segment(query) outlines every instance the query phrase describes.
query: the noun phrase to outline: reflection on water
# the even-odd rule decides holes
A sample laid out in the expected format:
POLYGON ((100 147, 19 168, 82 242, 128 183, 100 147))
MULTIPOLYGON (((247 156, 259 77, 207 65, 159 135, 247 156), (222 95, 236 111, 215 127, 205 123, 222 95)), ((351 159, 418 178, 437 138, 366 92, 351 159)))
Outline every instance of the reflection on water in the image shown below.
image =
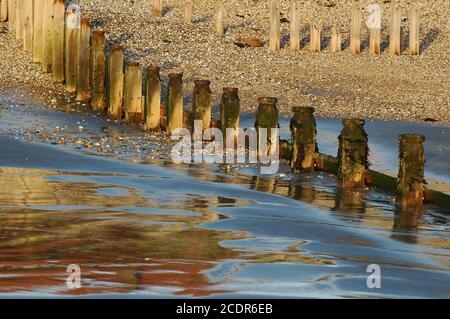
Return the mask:
POLYGON ((431 216, 428 208, 405 212, 396 211, 392 199, 385 195, 367 191, 340 191, 333 177, 322 174, 265 178, 244 172, 227 174, 213 168, 194 166, 175 166, 171 163, 152 162, 167 170, 185 174, 183 178, 121 173, 83 173, 27 168, 2 167, 0 174, 0 293, 67 294, 107 294, 144 293, 149 295, 204 296, 216 295, 277 296, 396 296, 409 295, 411 287, 407 285, 381 292, 369 291, 365 286, 365 267, 372 262, 383 264, 390 277, 402 283, 404 273, 415 278, 427 271, 429 280, 424 295, 450 296, 448 288, 440 286, 449 280, 448 250, 450 246, 448 235, 448 218, 431 216), (70 290, 65 287, 66 267, 70 264, 79 264, 82 270, 82 289, 70 290))

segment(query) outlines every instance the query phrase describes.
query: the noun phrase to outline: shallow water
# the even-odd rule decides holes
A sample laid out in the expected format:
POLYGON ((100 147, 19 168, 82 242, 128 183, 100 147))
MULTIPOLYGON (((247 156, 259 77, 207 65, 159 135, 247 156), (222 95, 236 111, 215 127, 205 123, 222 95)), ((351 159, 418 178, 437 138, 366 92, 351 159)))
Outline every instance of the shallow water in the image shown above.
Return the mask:
MULTIPOLYGON (((25 143, 4 133, 0 138, 0 291, 3 296, 57 296, 76 295, 142 297, 428 297, 450 298, 450 245, 448 212, 432 206, 406 211, 396 210, 393 196, 376 190, 340 192, 333 177, 323 173, 292 175, 285 166, 276 176, 262 178, 255 169, 247 168, 225 173, 219 166, 177 165, 161 160, 137 160, 133 162, 92 154, 86 154, 66 146, 25 143), (78 263, 82 272, 82 288, 70 291, 66 286, 66 266, 78 263), (381 289, 369 289, 366 284, 368 264, 378 264, 381 268, 381 289)), ((334 143, 331 137, 339 128, 333 120, 318 119, 321 151, 333 154, 334 143)), ((396 143, 391 145, 400 125, 379 132, 393 132, 387 137, 380 135, 371 148, 383 147, 387 157, 395 159, 396 143)), ((441 165, 430 165, 429 170, 445 180, 449 173, 444 161, 449 158, 448 144, 443 142, 441 165)), ((47 115, 52 124, 71 123, 77 116, 48 111, 47 115)), ((380 168, 395 171, 395 163, 388 164, 374 160, 380 168)), ((95 131, 96 126, 86 119, 83 125, 95 131)), ((17 127, 18 123, 11 116, 8 127, 17 127)), ((438 126, 424 126, 425 134, 438 126)))

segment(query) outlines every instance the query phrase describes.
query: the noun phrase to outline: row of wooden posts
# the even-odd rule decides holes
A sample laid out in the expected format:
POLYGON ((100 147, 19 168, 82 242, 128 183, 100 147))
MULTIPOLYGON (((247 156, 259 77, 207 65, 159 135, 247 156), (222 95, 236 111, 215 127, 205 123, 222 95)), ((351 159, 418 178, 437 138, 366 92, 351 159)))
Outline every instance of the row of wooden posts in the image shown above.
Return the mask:
MULTIPOLYGON (((106 51, 107 43, 104 30, 91 30, 90 20, 81 18, 78 6, 71 5, 66 9, 63 0, 15 0, 19 8, 13 22, 9 20, 10 31, 15 30, 17 38, 23 40, 25 50, 33 53, 33 61, 41 64, 43 72, 52 72, 54 81, 64 84, 67 91, 76 95, 77 100, 91 103, 93 109, 100 111, 106 110, 109 117, 121 120, 124 110, 126 123, 144 122, 146 131, 158 131, 164 129, 169 133, 178 128, 191 127, 194 120, 202 121, 203 128, 220 127, 225 136, 227 128, 239 129, 239 116, 240 106, 238 89, 229 87, 223 89, 220 111, 220 120, 211 119, 212 95, 209 80, 196 80, 193 94, 192 113, 185 111, 183 107, 183 82, 181 73, 168 74, 167 108, 161 102, 161 87, 160 69, 156 66, 148 66, 145 73, 138 62, 125 60, 124 49, 119 45, 113 45, 106 51)), ((295 107, 290 125, 292 141, 280 141, 280 157, 289 161, 293 172, 329 171, 338 175, 342 188, 362 188, 373 185, 398 193, 401 206, 421 205, 424 198, 429 202, 450 205, 449 196, 425 189, 423 135, 400 135, 399 172, 397 180, 369 169, 368 158, 368 140, 363 120, 349 119, 343 121, 343 129, 339 137, 339 149, 337 158, 319 153, 316 140, 316 126, 313 107, 295 107)), ((279 127, 277 97, 261 97, 256 116, 256 129, 265 128, 270 129, 279 127)))

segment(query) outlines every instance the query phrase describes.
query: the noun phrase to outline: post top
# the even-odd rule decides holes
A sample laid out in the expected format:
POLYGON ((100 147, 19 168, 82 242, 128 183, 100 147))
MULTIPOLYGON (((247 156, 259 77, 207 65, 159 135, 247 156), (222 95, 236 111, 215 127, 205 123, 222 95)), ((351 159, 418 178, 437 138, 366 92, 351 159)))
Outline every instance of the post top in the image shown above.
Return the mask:
POLYGON ((91 25, 90 20, 87 18, 81 18, 81 25, 84 25, 90 27, 91 25))
POLYGON ((365 122, 365 120, 361 119, 344 119, 343 118, 342 123, 344 126, 353 127, 360 127, 364 126, 365 122))
POLYGON ((115 44, 110 47, 110 51, 124 50, 123 49, 123 47, 122 46, 118 44, 115 44))
POLYGON ((211 82, 208 80, 194 80, 195 87, 196 86, 209 86, 211 82))
POLYGON ((238 93, 238 88, 230 87, 224 87, 223 90, 224 93, 238 93))
POLYGON ((127 61, 127 66, 140 66, 140 63, 136 61, 127 61))
POLYGON ((183 73, 169 73, 168 76, 171 79, 181 79, 183 77, 183 73))
POLYGON ((293 107, 293 109, 292 109, 294 113, 314 113, 315 110, 314 107, 308 107, 296 106, 298 107, 293 107))
POLYGON ((403 135, 399 135, 399 138, 400 142, 411 143, 421 143, 425 141, 425 137, 424 135, 416 134, 401 134, 403 135))
POLYGON ((96 29, 92 31, 93 35, 104 35, 105 33, 105 31, 103 30, 96 29))
POLYGON ((150 72, 154 73, 159 74, 160 70, 160 67, 159 66, 151 65, 147 67, 147 71, 150 72))
POLYGON ((260 104, 268 104, 275 105, 278 101, 279 100, 275 97, 261 97, 257 99, 260 104))

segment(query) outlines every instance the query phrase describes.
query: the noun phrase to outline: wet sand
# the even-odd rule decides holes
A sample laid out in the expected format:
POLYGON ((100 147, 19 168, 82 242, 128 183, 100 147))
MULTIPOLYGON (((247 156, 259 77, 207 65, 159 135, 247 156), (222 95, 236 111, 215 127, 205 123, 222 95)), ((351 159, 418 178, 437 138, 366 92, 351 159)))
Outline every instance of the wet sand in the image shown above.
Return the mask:
MULTIPOLYGON (((133 149, 133 138, 142 138, 143 134, 125 130, 119 123, 110 123, 102 118, 91 115, 53 111, 38 105, 16 103, 1 110, 0 165, 0 293, 4 296, 65 296, 70 295, 144 297, 351 297, 427 297, 450 298, 450 261, 449 212, 427 205, 418 210, 398 211, 392 196, 375 190, 340 192, 334 177, 321 173, 293 176, 285 166, 276 176, 262 178, 255 169, 248 168, 226 173, 218 166, 196 165, 175 165, 166 160, 146 158, 147 151, 133 149), (53 143, 61 135, 84 139, 107 135, 101 128, 109 125, 117 129, 130 146, 121 145, 120 152, 106 153, 72 143, 53 143), (68 290, 65 284, 67 264, 80 264, 83 284, 81 290, 68 290), (375 290, 366 288, 367 264, 378 263, 382 270, 382 288, 375 290), (48 129, 49 139, 40 140, 34 124, 48 129), (80 124, 85 128, 77 132, 80 124)), ((320 130, 326 134, 320 138, 319 147, 330 150, 334 147, 331 136, 336 124, 318 119, 320 130)), ((386 140, 386 156, 395 157, 390 142, 396 132, 388 139, 382 136, 374 142, 381 147, 386 140)), ((448 170, 438 165, 430 168, 437 174, 448 175, 448 170)), ((437 130, 437 126, 424 126, 425 132, 437 130)), ((442 161, 449 156, 446 148, 443 156, 435 155, 442 161)))

